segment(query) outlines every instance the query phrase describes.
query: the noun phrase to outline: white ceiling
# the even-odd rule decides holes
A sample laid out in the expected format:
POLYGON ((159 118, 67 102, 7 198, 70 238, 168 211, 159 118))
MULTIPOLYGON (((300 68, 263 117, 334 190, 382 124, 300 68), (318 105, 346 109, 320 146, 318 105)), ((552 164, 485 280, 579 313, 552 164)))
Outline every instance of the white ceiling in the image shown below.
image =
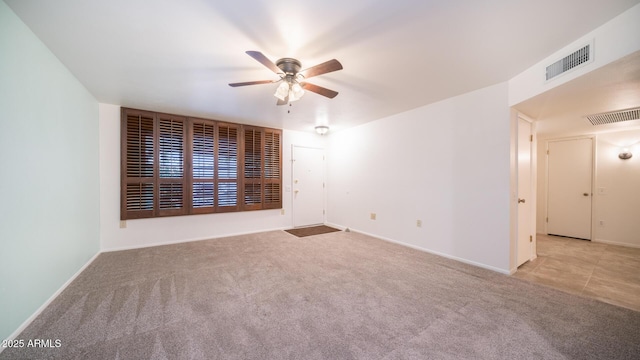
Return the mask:
POLYGON ((98 1, 76 0, 4 0, 100 102, 144 109, 298 130, 311 130, 316 123, 326 123, 337 130, 384 117, 507 80, 554 52, 633 6, 640 0, 393 0, 328 0, 309 2, 297 0, 244 0, 240 1, 188 0, 110 0, 98 1), (282 57, 296 57, 305 68, 335 58, 343 64, 344 70, 316 77, 309 82, 338 91, 338 96, 332 100, 309 92, 291 107, 275 105, 275 84, 231 88, 227 84, 233 82, 278 79, 272 72, 244 53, 248 50, 259 50, 274 61, 282 57))
POLYGON ((625 57, 516 105, 515 108, 528 116, 537 120, 536 128, 539 139, 572 136, 633 129, 640 129, 640 120, 627 121, 618 123, 594 126, 584 116, 639 107, 640 107, 640 51, 625 57))

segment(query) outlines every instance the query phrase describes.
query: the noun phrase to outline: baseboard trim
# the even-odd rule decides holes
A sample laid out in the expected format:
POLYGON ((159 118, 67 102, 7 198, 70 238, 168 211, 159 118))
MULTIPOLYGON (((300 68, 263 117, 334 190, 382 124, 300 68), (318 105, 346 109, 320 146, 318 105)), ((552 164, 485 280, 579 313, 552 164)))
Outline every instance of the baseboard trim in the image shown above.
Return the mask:
POLYGON ((271 231, 275 231, 288 229, 291 227, 276 227, 278 228, 263 229, 254 231, 223 234, 212 236, 194 238, 182 239, 175 240, 166 242, 160 242, 147 244, 108 248, 104 248, 100 251, 105 252, 114 252, 119 251, 139 249, 158 246, 170 245, 190 242, 208 240, 236 236, 247 235, 271 231))
MULTIPOLYGON (((13 340, 29 326, 33 321, 38 316, 43 312, 45 308, 49 306, 71 283, 102 253, 100 251, 92 257, 71 277, 53 294, 28 318, 11 334, 7 338, 6 340, 13 340)), ((0 347, 0 353, 6 348, 0 347)))
MULTIPOLYGON (((451 255, 428 249, 418 246, 406 243, 374 234, 363 231, 356 229, 350 228, 351 231, 359 233, 383 240, 389 242, 408 247, 417 250, 440 256, 467 264, 475 266, 507 275, 511 275, 510 270, 502 269, 492 266, 462 258, 451 255)), ((327 223, 327 225, 332 226, 337 228, 346 229, 344 226, 336 225, 338 224, 327 223)))
POLYGON ((613 241, 602 239, 593 239, 592 241, 594 242, 607 244, 612 245, 629 247, 634 248, 640 248, 640 244, 632 244, 620 242, 613 241))
POLYGON ((328 222, 325 222, 324 225, 339 229, 343 231, 347 229, 348 228, 341 225, 336 224, 328 222))

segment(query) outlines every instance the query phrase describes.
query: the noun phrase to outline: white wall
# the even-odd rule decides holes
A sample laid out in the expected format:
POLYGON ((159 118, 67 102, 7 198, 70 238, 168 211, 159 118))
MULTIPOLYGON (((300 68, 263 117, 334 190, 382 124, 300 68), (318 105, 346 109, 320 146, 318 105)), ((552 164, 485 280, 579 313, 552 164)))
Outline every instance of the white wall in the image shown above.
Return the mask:
MULTIPOLYGON (((283 206, 286 214, 282 215, 280 209, 233 213, 228 213, 127 220, 125 229, 120 227, 120 106, 106 104, 99 105, 100 130, 100 218, 101 222, 100 235, 102 250, 106 251, 133 248, 203 239, 292 227, 291 192, 283 191, 283 206)), ((326 138, 313 133, 283 130, 283 187, 291 189, 291 149, 293 144, 325 148, 326 138)))
POLYGON ((2 204, 0 211, 0 340, 9 337, 99 251, 98 103, 92 96, 7 6, 0 0, 0 197, 2 204))
POLYGON ((329 138, 328 154, 328 222, 502 272, 508 273, 510 269, 510 110, 507 104, 507 84, 503 83, 332 134, 329 138), (370 220, 370 213, 376 213, 377 220, 370 220), (422 220, 422 228, 416 226, 416 220, 422 220))
POLYGON ((640 130, 601 134, 597 135, 597 160, 595 201, 596 205, 594 216, 596 223, 595 241, 631 246, 640 248, 640 130), (618 156, 622 147, 628 147, 634 155, 631 159, 621 160, 618 156), (604 221, 604 225, 600 226, 600 220, 604 221))
MULTIPOLYGON (((592 209, 594 224, 592 236, 593 241, 636 247, 640 247, 640 184, 640 130, 631 130, 598 134, 596 135, 595 162, 595 183, 593 187, 593 198, 592 209), (629 147, 635 155, 629 160, 619 160, 618 155, 622 147, 629 147), (600 225, 601 219, 605 224, 600 225)), ((545 224, 547 196, 546 181, 546 140, 541 140, 539 144, 539 157, 538 166, 541 170, 538 177, 539 186, 537 219, 538 223, 537 232, 546 233, 545 224)))
POLYGON ((561 49, 520 74, 509 80, 509 105, 512 106, 574 79, 625 56, 640 50, 640 3, 620 15, 561 49), (545 70, 547 66, 582 47, 593 40, 595 50, 593 62, 559 76, 548 82, 545 81, 545 70))

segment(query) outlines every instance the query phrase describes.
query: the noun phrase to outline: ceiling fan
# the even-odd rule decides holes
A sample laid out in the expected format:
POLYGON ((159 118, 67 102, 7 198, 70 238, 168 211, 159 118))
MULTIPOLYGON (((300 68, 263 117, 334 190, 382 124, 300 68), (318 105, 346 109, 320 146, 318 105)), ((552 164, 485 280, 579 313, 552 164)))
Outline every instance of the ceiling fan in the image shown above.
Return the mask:
POLYGON ((305 80, 312 77, 343 69, 341 64, 338 60, 333 59, 301 71, 301 63, 297 59, 289 58, 281 58, 274 63, 259 51, 246 51, 247 54, 277 74, 280 78, 276 80, 265 80, 235 83, 230 83, 229 86, 234 87, 263 84, 282 82, 278 87, 274 95, 278 98, 277 105, 283 105, 300 99, 306 90, 316 93, 329 98, 333 98, 338 95, 338 92, 316 85, 306 82, 305 80))

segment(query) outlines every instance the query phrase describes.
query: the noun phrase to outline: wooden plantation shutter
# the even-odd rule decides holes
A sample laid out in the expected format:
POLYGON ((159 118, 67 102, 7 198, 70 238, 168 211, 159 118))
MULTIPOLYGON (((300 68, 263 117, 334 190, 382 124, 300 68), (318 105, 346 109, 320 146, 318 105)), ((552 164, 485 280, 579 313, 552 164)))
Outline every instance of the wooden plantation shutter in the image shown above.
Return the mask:
POLYGON ((123 108, 121 120, 121 220, 180 215, 282 208, 282 130, 250 126, 123 108))
POLYGON ((158 114, 157 125, 158 123, 158 162, 159 166, 158 181, 158 215, 161 216, 186 214, 185 197, 185 185, 186 185, 184 168, 185 160, 185 118, 171 115, 162 114, 158 114))
POLYGON ((191 189, 192 213, 197 214, 215 212, 215 163, 214 159, 215 139, 215 123, 207 120, 192 120, 191 127, 192 135, 191 170, 192 168, 191 189))
POLYGON ((267 209, 274 208, 282 208, 282 158, 281 160, 282 147, 281 140, 282 134, 280 130, 265 129, 264 166, 264 191, 263 208, 267 209))
POLYGON ((149 217, 153 216, 155 205, 155 177, 154 164, 155 152, 154 113, 139 111, 123 111, 121 129, 122 134, 121 153, 121 219, 129 219, 149 217))
POLYGON ((244 133, 244 142, 243 147, 244 151, 243 166, 243 210, 254 210, 262 208, 262 154, 262 137, 263 133, 259 128, 243 127, 244 133))
POLYGON ((239 142, 240 126, 232 124, 218 123, 217 127, 218 131, 217 146, 216 152, 217 156, 217 177, 216 188, 218 196, 217 207, 217 212, 235 211, 239 211, 239 196, 240 192, 239 179, 239 154, 240 140, 239 142))

